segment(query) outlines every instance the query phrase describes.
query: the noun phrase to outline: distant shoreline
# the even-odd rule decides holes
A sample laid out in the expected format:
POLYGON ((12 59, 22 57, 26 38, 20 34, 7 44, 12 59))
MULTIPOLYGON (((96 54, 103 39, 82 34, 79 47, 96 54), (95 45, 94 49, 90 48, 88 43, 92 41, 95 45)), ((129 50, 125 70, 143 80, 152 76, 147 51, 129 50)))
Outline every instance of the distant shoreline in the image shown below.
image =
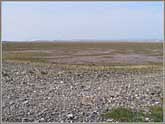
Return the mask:
POLYGON ((8 43, 6 42, 11 43, 9 42, 16 43, 25 43, 23 42, 28 43, 46 43, 44 42, 51 43, 163 43, 164 41, 163 40, 161 41, 162 40, 156 41, 151 41, 153 40, 149 41, 150 40, 142 41, 133 41, 135 40, 130 41, 122 40, 124 41, 120 40, 116 41, 118 40, 76 40, 78 41, 74 40, 76 41, 70 40, 56 40, 52 41, 46 40, 37 40, 33 41, 0 41, 4 43, 4 42, 8 43))

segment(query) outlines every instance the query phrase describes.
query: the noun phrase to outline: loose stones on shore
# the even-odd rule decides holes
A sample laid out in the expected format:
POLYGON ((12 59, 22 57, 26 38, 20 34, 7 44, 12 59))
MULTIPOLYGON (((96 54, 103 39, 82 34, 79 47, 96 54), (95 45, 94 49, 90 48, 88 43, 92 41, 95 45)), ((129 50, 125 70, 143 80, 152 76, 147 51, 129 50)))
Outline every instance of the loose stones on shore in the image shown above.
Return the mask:
MULTIPOLYGON (((59 67, 39 66, 31 64, 19 64, 3 63, 2 82, 2 106, 3 104, 2 112, 3 116, 2 117, 3 121, 38 121, 45 122, 49 121, 53 122, 99 122, 104 121, 111 122, 116 121, 112 119, 104 120, 101 116, 101 114, 108 110, 118 107, 127 107, 137 111, 142 109, 147 112, 148 110, 148 106, 154 105, 161 106, 162 102, 162 84, 163 80, 162 75, 162 71, 153 72, 149 73, 135 72, 120 72, 109 70, 65 70, 59 67), (41 115, 37 114, 41 112, 41 115), (30 112, 32 114, 27 114, 30 112)), ((145 121, 151 121, 147 117, 145 121)))

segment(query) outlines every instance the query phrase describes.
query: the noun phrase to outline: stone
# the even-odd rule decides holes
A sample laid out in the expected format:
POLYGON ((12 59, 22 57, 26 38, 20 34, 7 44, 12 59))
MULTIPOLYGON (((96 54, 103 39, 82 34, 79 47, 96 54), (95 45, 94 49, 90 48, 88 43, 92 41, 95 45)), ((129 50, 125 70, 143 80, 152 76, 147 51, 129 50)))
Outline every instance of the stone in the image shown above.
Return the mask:
POLYGON ((74 117, 72 113, 71 113, 67 115, 67 118, 72 120, 74 117))
POLYGON ((81 104, 86 105, 93 105, 94 101, 94 97, 92 96, 83 96, 81 99, 81 104))
POLYGON ((149 121, 151 119, 147 117, 146 116, 145 121, 149 121))

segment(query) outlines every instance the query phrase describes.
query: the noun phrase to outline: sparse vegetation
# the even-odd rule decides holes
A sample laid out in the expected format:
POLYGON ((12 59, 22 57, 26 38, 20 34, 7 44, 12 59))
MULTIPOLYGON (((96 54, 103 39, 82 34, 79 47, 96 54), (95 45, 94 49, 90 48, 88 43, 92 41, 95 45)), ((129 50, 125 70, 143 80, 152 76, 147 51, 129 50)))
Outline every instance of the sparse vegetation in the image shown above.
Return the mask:
POLYGON ((151 110, 151 114, 149 114, 149 116, 152 120, 154 122, 162 122, 163 120, 163 107, 161 106, 162 107, 158 106, 153 106, 149 109, 151 110))
POLYGON ((44 58, 42 57, 48 55, 46 53, 38 52, 33 52, 35 53, 29 52, 23 52, 19 51, 21 52, 15 53, 11 52, 10 54, 5 53, 3 54, 3 58, 1 59, 6 60, 14 61, 12 60, 16 61, 20 61, 33 62, 44 62, 48 61, 44 58))
POLYGON ((162 107, 158 106, 153 106, 155 107, 149 107, 151 108, 150 111, 152 113, 144 113, 143 111, 137 112, 132 110, 128 108, 125 108, 121 107, 113 109, 109 112, 107 112, 103 114, 102 115, 103 118, 109 118, 115 120, 113 121, 126 122, 144 122, 149 121, 158 122, 162 122, 163 120, 163 111, 162 107))
POLYGON ((137 43, 121 42, 117 43, 113 42, 108 43, 76 43, 54 42, 56 43, 50 42, 39 42, 35 43, 31 42, 3 42, 3 60, 21 61, 40 62, 44 62, 58 64, 64 64, 91 65, 106 65, 104 66, 111 65, 133 65, 146 64, 144 65, 153 64, 162 64, 163 47, 163 43, 137 43))
POLYGON ((123 122, 138 122, 136 121, 140 122, 144 121, 144 114, 141 112, 133 112, 131 109, 125 108, 120 107, 120 108, 113 109, 112 111, 108 112, 107 112, 101 115, 105 118, 110 118, 116 121, 123 122))

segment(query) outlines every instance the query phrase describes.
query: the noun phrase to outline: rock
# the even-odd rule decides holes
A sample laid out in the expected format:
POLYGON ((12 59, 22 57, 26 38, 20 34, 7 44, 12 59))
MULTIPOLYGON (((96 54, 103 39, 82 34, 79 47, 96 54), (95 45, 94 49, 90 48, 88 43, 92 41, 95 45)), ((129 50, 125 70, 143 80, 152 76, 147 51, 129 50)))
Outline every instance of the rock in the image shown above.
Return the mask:
POLYGON ((41 74, 44 75, 48 74, 49 73, 45 71, 41 71, 41 74))
POLYGON ((105 121, 109 122, 113 122, 113 119, 110 119, 110 118, 105 121))
POLYGON ((99 90, 101 90, 101 87, 96 88, 99 90))
POLYGON ((28 102, 28 100, 25 100, 23 103, 23 104, 27 104, 28 102))
POLYGON ((40 121, 44 121, 45 119, 44 118, 40 118, 40 121))
POLYGON ((65 82, 64 81, 60 81, 61 84, 65 82))
POLYGON ((148 121, 151 120, 147 117, 146 116, 145 121, 148 121))
POLYGON ((30 75, 31 74, 32 74, 36 73, 32 70, 29 70, 30 75))
POLYGON ((71 120, 74 118, 73 114, 71 113, 67 115, 67 118, 71 120))
POLYGON ((92 96, 83 96, 80 101, 81 101, 81 104, 84 105, 93 105, 94 101, 94 97, 92 96))
POLYGON ((2 76, 5 76, 3 77, 8 76, 9 76, 8 73, 4 72, 2 72, 2 76))
POLYGON ((23 75, 27 73, 26 71, 22 71, 21 74, 23 74, 23 75))
POLYGON ((157 101, 155 103, 156 105, 160 103, 161 102, 157 101))

